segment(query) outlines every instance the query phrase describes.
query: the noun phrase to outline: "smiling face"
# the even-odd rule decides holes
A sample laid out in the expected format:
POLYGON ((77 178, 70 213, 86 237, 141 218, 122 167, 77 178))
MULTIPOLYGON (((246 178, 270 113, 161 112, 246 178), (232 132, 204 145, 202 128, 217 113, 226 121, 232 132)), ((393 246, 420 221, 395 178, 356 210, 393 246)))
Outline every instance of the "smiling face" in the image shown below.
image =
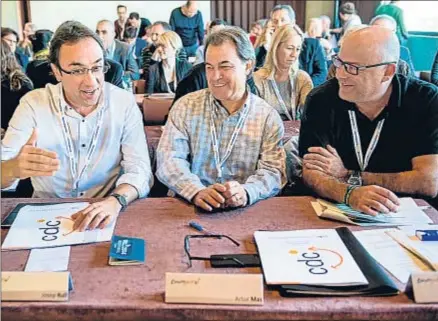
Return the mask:
MULTIPOLYGON (((61 81, 63 88, 66 101, 74 108, 91 108, 97 105, 100 96, 103 89, 104 81, 104 75, 103 71, 94 73, 90 71, 83 75, 73 75, 67 74, 59 70, 58 67, 52 64, 52 68, 58 81, 61 81)), ((59 54, 59 64, 62 69, 69 72, 80 69, 86 68, 90 68, 104 65, 103 56, 103 51, 97 42, 92 38, 86 38, 74 44, 65 44, 61 46, 59 54)))
POLYGON ((245 93, 247 76, 251 70, 252 62, 243 62, 239 57, 234 44, 230 41, 226 41, 219 45, 208 45, 206 53, 206 75, 209 89, 215 98, 221 101, 236 101, 242 98, 245 93))
POLYGON ((301 49, 302 41, 300 36, 296 34, 292 34, 284 40, 286 41, 281 42, 278 47, 276 52, 277 66, 280 69, 287 69, 291 67, 297 60, 299 56, 301 49))
MULTIPOLYGON (((389 80, 386 74, 388 65, 359 70, 359 75, 352 75, 346 72, 344 67, 336 68, 336 77, 339 83, 339 96, 344 100, 355 103, 365 103, 379 99, 383 94, 387 87, 384 83, 389 80)), ((359 66, 371 65, 375 64, 382 63, 382 58, 377 44, 373 43, 373 39, 365 39, 352 33, 345 38, 339 53, 339 58, 343 61, 359 66)))

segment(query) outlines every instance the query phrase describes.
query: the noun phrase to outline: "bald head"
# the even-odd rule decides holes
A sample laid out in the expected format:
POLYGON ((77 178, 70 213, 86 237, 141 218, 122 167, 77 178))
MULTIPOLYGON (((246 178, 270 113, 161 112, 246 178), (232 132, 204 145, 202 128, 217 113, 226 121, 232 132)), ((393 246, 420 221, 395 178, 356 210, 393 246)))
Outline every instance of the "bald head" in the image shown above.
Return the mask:
POLYGON ((394 18, 388 15, 379 15, 375 17, 370 21, 370 25, 374 26, 378 26, 392 30, 394 32, 395 32, 397 27, 397 23, 394 18))
POLYGON ((360 64, 374 64, 393 61, 398 62, 400 54, 400 47, 399 42, 394 32, 389 29, 376 26, 371 26, 351 32, 344 37, 341 51, 348 51, 348 56, 352 57, 357 56, 353 59, 360 64))

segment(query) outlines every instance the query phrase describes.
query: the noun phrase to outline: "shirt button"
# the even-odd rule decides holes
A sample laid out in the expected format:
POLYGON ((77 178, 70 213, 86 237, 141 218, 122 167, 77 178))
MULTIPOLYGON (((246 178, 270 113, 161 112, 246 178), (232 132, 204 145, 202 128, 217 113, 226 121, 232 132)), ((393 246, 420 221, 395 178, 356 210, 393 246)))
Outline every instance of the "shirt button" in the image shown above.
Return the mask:
POLYGON ((80 145, 84 148, 87 146, 84 144, 80 145))
POLYGON ((84 124, 85 120, 85 119, 83 119, 82 121, 84 124))
POLYGON ((84 194, 84 192, 82 192, 81 191, 80 196, 83 196, 84 194))

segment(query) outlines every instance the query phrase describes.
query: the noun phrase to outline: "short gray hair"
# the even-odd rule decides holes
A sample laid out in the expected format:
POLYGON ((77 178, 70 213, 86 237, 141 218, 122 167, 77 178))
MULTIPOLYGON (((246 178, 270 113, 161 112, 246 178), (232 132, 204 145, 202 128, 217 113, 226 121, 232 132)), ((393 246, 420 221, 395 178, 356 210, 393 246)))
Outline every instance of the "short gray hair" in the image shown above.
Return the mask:
POLYGON ((285 10, 287 13, 291 21, 295 21, 296 20, 296 16, 295 12, 291 6, 289 5, 284 5, 278 4, 280 5, 277 5, 272 9, 270 13, 270 17, 272 17, 272 14, 277 11, 281 10, 285 10))
POLYGON ((95 40, 101 48, 104 55, 104 47, 102 42, 95 32, 79 22, 75 21, 66 21, 59 26, 55 32, 50 45, 49 61, 59 67, 59 57, 61 46, 65 44, 75 44, 80 41, 87 38, 91 38, 95 40))
POLYGON ((380 14, 382 15, 378 15, 372 18, 369 24, 369 25, 373 25, 376 21, 381 20, 385 20, 389 22, 393 25, 393 29, 396 30, 397 26, 397 24, 396 20, 392 17, 388 15, 384 14, 380 14))
POLYGON ((103 19, 99 21, 98 22, 96 26, 100 24, 104 23, 108 24, 113 32, 115 32, 115 28, 114 23, 109 20, 105 19, 103 19))
POLYGON ((254 49, 252 45, 246 32, 242 29, 238 27, 234 26, 225 26, 225 27, 215 32, 210 34, 207 38, 205 46, 204 55, 204 59, 206 56, 207 50, 210 45, 215 46, 221 45, 226 42, 230 42, 234 44, 238 55, 241 61, 245 62, 250 61, 255 61, 255 54, 254 49))

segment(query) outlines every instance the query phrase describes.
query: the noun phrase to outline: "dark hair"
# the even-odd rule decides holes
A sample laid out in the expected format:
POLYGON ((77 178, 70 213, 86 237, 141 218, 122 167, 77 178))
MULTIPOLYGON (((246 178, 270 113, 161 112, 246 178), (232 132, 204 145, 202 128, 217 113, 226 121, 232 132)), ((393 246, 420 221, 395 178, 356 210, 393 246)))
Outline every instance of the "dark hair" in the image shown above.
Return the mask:
POLYGON ((49 47, 49 44, 52 38, 54 33, 50 30, 44 29, 40 29, 42 30, 37 30, 33 36, 31 36, 32 47, 34 52, 37 53, 41 50, 45 49, 49 47))
POLYGON ((117 10, 121 8, 123 8, 127 9, 128 8, 124 5, 118 5, 117 8, 117 10))
POLYGON ((87 38, 91 38, 95 40, 101 48, 103 53, 105 52, 103 44, 101 40, 97 35, 97 34, 87 27, 79 22, 75 21, 66 21, 59 26, 55 32, 51 42, 49 58, 50 62, 58 66, 59 66, 59 56, 60 50, 62 45, 67 44, 75 44, 80 41, 87 38))
POLYGON ((31 80, 25 75, 17 61, 14 54, 11 50, 6 41, 2 39, 1 42, 1 75, 2 79, 8 79, 11 92, 12 91, 16 91, 20 90, 24 82, 28 82, 28 83, 32 84, 31 80))
POLYGON ((291 6, 289 5, 284 5, 278 4, 280 5, 277 5, 272 9, 270 13, 270 18, 274 12, 281 10, 285 10, 288 14, 289 17, 291 21, 295 21, 296 20, 296 16, 295 12, 291 6))
POLYGON ((123 39, 131 39, 136 38, 137 32, 137 28, 133 26, 127 26, 124 31, 123 37, 125 38, 123 39))
POLYGON ((215 19, 213 20, 212 20, 209 26, 209 28, 211 28, 215 26, 222 25, 227 26, 228 24, 225 20, 221 19, 215 19))
POLYGON ((340 13, 345 14, 355 14, 356 12, 354 3, 350 2, 345 2, 347 3, 343 3, 340 7, 340 13))
POLYGON ((152 26, 162 25, 161 26, 163 27, 164 31, 173 31, 172 28, 169 23, 162 21, 157 21, 152 24, 152 26))
POLYGON ((133 19, 140 20, 140 16, 139 13, 135 12, 131 12, 129 16, 129 19, 133 19))
POLYGON ((2 38, 10 34, 12 34, 16 36, 17 41, 19 40, 19 36, 17 32, 14 30, 10 28, 4 27, 2 27, 1 30, 1 38, 2 38))

